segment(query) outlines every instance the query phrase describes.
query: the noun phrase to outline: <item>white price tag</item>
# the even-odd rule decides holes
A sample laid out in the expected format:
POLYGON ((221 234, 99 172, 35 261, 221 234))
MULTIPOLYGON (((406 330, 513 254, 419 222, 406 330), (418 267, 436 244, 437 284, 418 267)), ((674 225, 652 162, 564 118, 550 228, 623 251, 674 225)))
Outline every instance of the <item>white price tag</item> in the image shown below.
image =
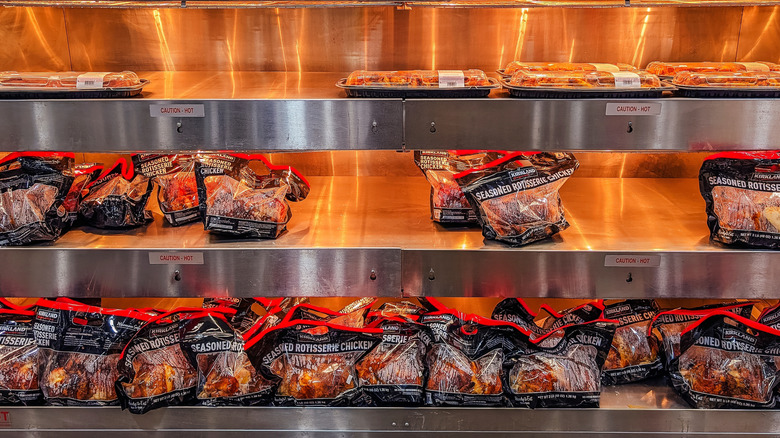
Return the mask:
POLYGON ((640 77, 638 74, 631 72, 611 72, 615 80, 615 88, 641 88, 641 83, 640 77))
POLYGON ((149 252, 149 263, 152 265, 204 265, 204 256, 202 252, 149 252))
POLYGON ((661 262, 661 255, 633 255, 629 254, 627 255, 606 255, 604 266, 607 267, 659 267, 661 262))
POLYGON ((465 85, 465 77, 463 72, 459 70, 438 70, 439 80, 439 88, 463 88, 465 85))
POLYGON ((618 66, 613 64, 601 63, 592 63, 592 64, 596 69, 596 71, 615 72, 619 72, 620 70, 618 66))
POLYGON ((609 116, 619 115, 642 116, 656 116, 661 115, 662 103, 637 103, 629 102, 625 103, 622 102, 618 103, 606 103, 606 115, 609 116))
POLYGON ((96 89, 100 89, 104 88, 103 85, 105 76, 109 74, 109 72, 89 72, 77 76, 76 88, 81 90, 96 89))
POLYGON ((744 66, 748 71, 753 72, 769 72, 770 70, 769 66, 761 63, 755 62, 740 62, 736 64, 744 66))

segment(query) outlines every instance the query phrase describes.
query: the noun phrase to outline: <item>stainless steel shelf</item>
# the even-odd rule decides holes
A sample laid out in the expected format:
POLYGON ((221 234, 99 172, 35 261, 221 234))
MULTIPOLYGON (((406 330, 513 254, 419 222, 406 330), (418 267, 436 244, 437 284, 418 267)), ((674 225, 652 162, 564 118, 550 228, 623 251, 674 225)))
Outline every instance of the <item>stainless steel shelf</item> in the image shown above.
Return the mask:
POLYGON ((334 296, 511 296, 628 298, 632 297, 697 298, 777 298, 775 285, 780 283, 780 252, 728 248, 709 243, 703 204, 695 179, 572 178, 561 193, 571 227, 553 239, 516 249, 483 238, 479 228, 446 228, 429 221, 427 182, 421 177, 312 177, 312 190, 308 200, 292 205, 293 214, 288 233, 273 241, 227 239, 204 231, 199 223, 177 228, 164 225, 158 211, 154 222, 147 227, 125 232, 108 232, 83 227, 72 230, 52 245, 0 248, 0 292, 4 296, 34 296, 58 294, 74 296, 174 296, 178 297, 284 295, 334 296), (203 265, 150 265, 150 256, 160 252, 203 254, 203 265), (607 266, 606 259, 616 257, 650 260, 642 266, 607 266), (182 280, 174 280, 177 270, 182 280))
POLYGON ((476 149, 563 150, 677 150, 685 151, 775 149, 780 147, 780 127, 772 121, 780 109, 780 99, 688 99, 670 97, 658 99, 558 99, 534 100, 510 98, 505 90, 493 92, 490 99, 457 100, 447 99, 424 99, 408 100, 404 103, 406 147, 410 149, 476 149), (607 107, 611 102, 629 106, 658 106, 659 115, 607 115, 607 107))
POLYGON ((139 72, 139 76, 150 80, 141 97, 125 99, 37 100, 0 100, 0 150, 67 150, 81 152, 156 150, 301 150, 398 149, 402 147, 402 101, 398 99, 347 99, 335 83, 343 75, 334 73, 213 72, 139 72), (202 117, 151 117, 152 105, 184 105, 193 109, 192 114, 202 113, 202 117))
POLYGON ((141 76, 152 80, 141 98, 88 100, 0 100, 0 150, 70 150, 80 152, 159 150, 335 150, 493 148, 527 150, 690 150, 780 149, 780 125, 774 122, 780 110, 780 99, 689 99, 671 98, 632 100, 578 99, 527 100, 510 98, 505 90, 495 90, 488 99, 349 99, 335 84, 345 73, 219 72, 141 72, 141 76), (608 103, 660 105, 659 115, 627 116, 606 116, 608 103), (151 105, 184 105, 202 110, 203 117, 150 117, 151 105))
POLYGON ((282 437, 380 437, 407 434, 411 436, 449 436, 600 437, 610 433, 625 436, 640 434, 645 437, 692 435, 728 437, 757 436, 776 436, 780 431, 780 411, 734 410, 697 410, 688 408, 661 380, 649 383, 604 388, 600 409, 541 409, 535 410, 504 408, 284 408, 276 407, 234 408, 180 407, 159 409, 140 416, 134 416, 117 408, 67 408, 49 407, 7 408, 0 412, 0 431, 16 436, 45 437, 83 437, 109 433, 113 436, 169 436, 228 437, 257 436, 282 437))

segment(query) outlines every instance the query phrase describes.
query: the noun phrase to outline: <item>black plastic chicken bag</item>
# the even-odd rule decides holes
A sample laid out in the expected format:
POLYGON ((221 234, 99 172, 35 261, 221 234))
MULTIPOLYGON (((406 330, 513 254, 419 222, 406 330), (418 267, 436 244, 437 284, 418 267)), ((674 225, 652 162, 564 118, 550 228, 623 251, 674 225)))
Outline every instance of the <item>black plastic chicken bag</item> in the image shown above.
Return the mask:
POLYGON ((272 165, 261 155, 223 154, 199 155, 196 160, 195 171, 198 192, 200 213, 206 230, 214 232, 252 238, 276 238, 284 232, 292 214, 287 200, 294 201, 305 199, 309 191, 308 183, 294 168, 272 165), (258 175, 250 167, 250 161, 260 161, 268 168, 270 173, 266 175, 258 175))
POLYGON ((532 341, 526 332, 516 329, 510 341, 505 342, 507 351, 503 366, 502 376, 510 404, 516 407, 541 408, 572 408, 598 407, 600 402, 601 374, 612 340, 616 326, 613 320, 597 320, 588 323, 564 326, 532 341))
POLYGON ((605 385, 613 385, 630 383, 656 376, 663 368, 656 338, 650 334, 650 324, 658 312, 658 307, 654 300, 627 300, 605 306, 603 317, 619 321, 604 367, 602 378, 605 385))
POLYGON ((244 350, 244 340, 234 329, 228 321, 227 316, 211 308, 199 316, 182 321, 182 346, 191 364, 198 372, 198 380, 196 397, 199 404, 210 406, 243 405, 266 405, 271 402, 274 383, 263 377, 250 362, 244 350))
POLYGON ((674 388, 692 407, 712 409, 776 408, 778 401, 777 387, 780 382, 780 331, 725 311, 715 311, 692 324, 682 333, 680 341, 680 355, 671 360, 668 372, 674 388))
POLYGON ((502 406, 506 405, 501 379, 501 368, 504 357, 504 349, 503 345, 512 323, 492 320, 474 315, 464 315, 454 311, 443 310, 424 314, 421 321, 433 331, 434 341, 428 351, 426 361, 428 372, 425 393, 427 405, 440 406, 502 406))
POLYGON ((0 309, 0 405, 39 405, 43 403, 43 396, 40 389, 38 376, 39 352, 33 332, 33 324, 34 312, 29 310, 13 309, 0 309))
POLYGON ((421 406, 424 402, 424 386, 426 378, 426 356, 433 337, 428 327, 405 318, 396 316, 378 318, 370 325, 382 329, 381 341, 362 358, 355 365, 361 391, 366 397, 361 398, 362 404, 372 406, 421 406))
POLYGON ((132 161, 122 156, 110 167, 105 169, 96 179, 87 185, 88 194, 80 202, 79 215, 86 224, 99 228, 130 228, 143 225, 152 220, 152 214, 145 209, 152 190, 151 179, 135 171, 132 161))
POLYGON ((540 313, 533 312, 521 298, 507 298, 497 304, 492 313, 491 319, 511 322, 528 331, 533 338, 542 336, 551 331, 570 324, 580 324, 602 318, 604 306, 601 300, 583 304, 558 312, 546 304, 542 304, 541 309, 549 315, 543 319, 539 317, 540 313))
POLYGON ((281 406, 348 406, 360 393, 356 364, 380 341, 381 329, 371 328, 352 328, 335 325, 327 322, 292 320, 261 332, 247 341, 246 351, 254 366, 262 371, 264 376, 278 385, 273 404, 281 406))
POLYGON ((565 218, 559 191, 565 182, 574 172, 579 164, 572 154, 557 152, 515 152, 490 163, 455 174, 455 178, 475 211, 485 237, 515 245, 523 245, 548 238, 570 226, 565 218))
POLYGON ((74 153, 22 152, 11 154, 0 160, 0 246, 28 245, 35 242, 56 240, 69 224, 64 202, 73 182, 73 171, 74 153))
POLYGON ((40 387, 48 405, 103 406, 119 404, 115 384, 119 377, 117 365, 122 350, 130 339, 150 317, 132 310, 109 309, 79 304, 40 300, 36 311, 33 331, 39 351, 39 375, 40 387))
POLYGON ((780 152, 726 152, 710 156, 704 162, 699 173, 700 191, 706 203, 707 222, 712 240, 727 244, 739 244, 776 249, 780 247, 780 152))
POLYGON ((178 226, 196 221, 200 219, 197 187, 194 170, 195 160, 192 155, 170 154, 133 154, 132 159, 135 167, 139 173, 151 179, 158 185, 157 193, 158 203, 166 221, 173 226, 178 226))
POLYGON ((198 371, 189 360, 182 344, 182 328, 186 321, 208 315, 209 311, 202 309, 179 309, 154 317, 138 331, 136 335, 129 341, 119 360, 118 368, 120 375, 116 385, 123 409, 127 409, 134 414, 142 414, 159 407, 195 404, 197 399, 198 371))
POLYGON ((732 303, 711 305, 692 308, 681 308, 659 312, 652 321, 650 329, 652 334, 658 341, 664 366, 668 373, 671 360, 680 355, 680 335, 692 323, 713 312, 720 311, 728 311, 745 318, 750 318, 754 304, 753 302, 732 303))

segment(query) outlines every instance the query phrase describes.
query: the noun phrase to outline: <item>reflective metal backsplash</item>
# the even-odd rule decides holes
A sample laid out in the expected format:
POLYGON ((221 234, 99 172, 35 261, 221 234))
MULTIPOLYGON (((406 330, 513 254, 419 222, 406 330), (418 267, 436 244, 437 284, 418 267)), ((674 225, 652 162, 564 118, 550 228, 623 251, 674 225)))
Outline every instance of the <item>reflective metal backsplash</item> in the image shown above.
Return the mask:
POLYGON ((178 70, 349 71, 356 69, 435 68, 480 68, 491 71, 514 59, 566 61, 626 62, 642 66, 653 60, 754 60, 780 61, 780 23, 777 6, 754 7, 556 8, 507 9, 456 9, 424 8, 408 10, 385 7, 271 9, 109 9, 0 7, 0 27, 4 41, 0 48, 0 69, 37 70, 178 70))

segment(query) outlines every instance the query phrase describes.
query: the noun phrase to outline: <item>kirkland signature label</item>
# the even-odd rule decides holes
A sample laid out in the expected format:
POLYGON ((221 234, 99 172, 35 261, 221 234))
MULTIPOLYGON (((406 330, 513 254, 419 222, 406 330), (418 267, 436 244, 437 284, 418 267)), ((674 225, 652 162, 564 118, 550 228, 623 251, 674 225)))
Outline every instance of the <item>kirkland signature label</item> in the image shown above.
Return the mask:
POLYGON ((627 254, 625 255, 606 255, 604 266, 607 267, 660 267, 661 255, 635 255, 627 254))
POLYGON ((204 257, 202 252, 149 252, 149 263, 152 265, 200 265, 204 264, 204 257))
POLYGON ((205 117, 205 110, 203 104, 150 104, 150 113, 151 117, 205 117))

